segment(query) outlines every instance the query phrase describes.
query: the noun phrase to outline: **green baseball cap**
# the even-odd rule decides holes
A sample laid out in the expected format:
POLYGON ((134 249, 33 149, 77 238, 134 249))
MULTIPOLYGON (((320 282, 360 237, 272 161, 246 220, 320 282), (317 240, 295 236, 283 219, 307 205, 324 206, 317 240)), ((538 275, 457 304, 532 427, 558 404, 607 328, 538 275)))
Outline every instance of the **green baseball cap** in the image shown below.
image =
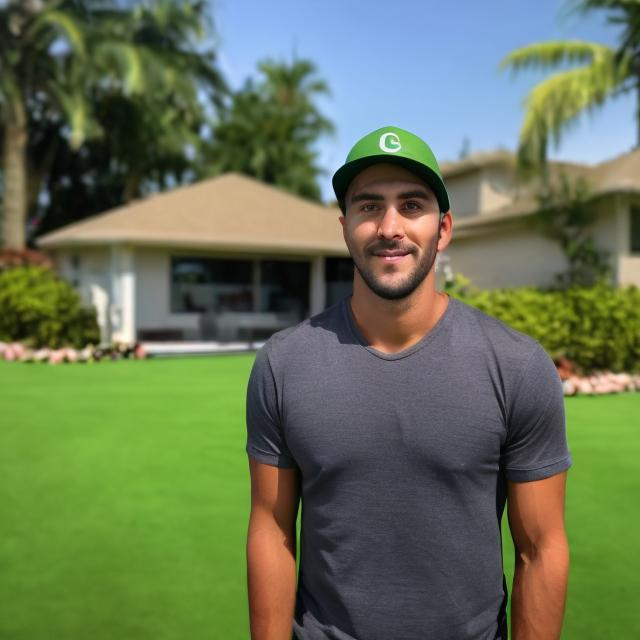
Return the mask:
POLYGON ((448 196, 437 161, 430 147, 419 137, 398 127, 388 126, 376 130, 363 137, 353 146, 346 159, 345 164, 336 171, 332 180, 333 188, 338 201, 343 209, 346 192, 350 183, 362 170, 377 163, 386 162, 400 165, 423 180, 430 186, 437 198, 441 212, 447 212, 450 208, 448 196))

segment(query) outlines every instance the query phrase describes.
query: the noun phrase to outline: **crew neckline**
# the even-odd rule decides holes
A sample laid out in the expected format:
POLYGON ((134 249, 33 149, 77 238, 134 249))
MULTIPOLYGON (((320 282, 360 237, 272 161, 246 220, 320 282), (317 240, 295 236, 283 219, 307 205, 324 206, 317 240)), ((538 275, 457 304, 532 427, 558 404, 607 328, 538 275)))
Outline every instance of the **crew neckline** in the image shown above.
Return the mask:
POLYGON ((398 352, 389 353, 383 352, 371 346, 365 339, 358 328, 352 313, 349 302, 351 295, 345 296, 342 300, 342 311, 349 329, 357 343, 373 355, 381 359, 390 361, 402 359, 411 355, 425 347, 450 324, 451 319, 457 300, 448 294, 444 294, 448 296, 448 303, 445 310, 438 320, 423 337, 419 341, 408 347, 398 352))

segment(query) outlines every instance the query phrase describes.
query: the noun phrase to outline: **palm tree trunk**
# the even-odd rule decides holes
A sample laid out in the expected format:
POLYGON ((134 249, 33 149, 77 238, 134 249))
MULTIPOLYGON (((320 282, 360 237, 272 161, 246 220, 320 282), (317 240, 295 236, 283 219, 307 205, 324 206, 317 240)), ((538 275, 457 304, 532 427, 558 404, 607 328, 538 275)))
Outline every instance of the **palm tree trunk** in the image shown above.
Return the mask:
POLYGON ((123 195, 123 199, 124 203, 127 203, 138 197, 139 193, 139 188, 142 181, 142 176, 139 174, 135 174, 129 176, 125 182, 123 195))
POLYGON ((636 97, 637 101, 636 110, 637 108, 636 115, 636 121, 637 135, 636 148, 640 148, 640 73, 637 74, 636 97))
POLYGON ((24 106, 18 98, 14 103, 12 117, 5 125, 3 158, 4 174, 4 214, 2 240, 4 248, 21 250, 25 249, 25 230, 27 207, 27 182, 26 169, 27 121, 24 106))

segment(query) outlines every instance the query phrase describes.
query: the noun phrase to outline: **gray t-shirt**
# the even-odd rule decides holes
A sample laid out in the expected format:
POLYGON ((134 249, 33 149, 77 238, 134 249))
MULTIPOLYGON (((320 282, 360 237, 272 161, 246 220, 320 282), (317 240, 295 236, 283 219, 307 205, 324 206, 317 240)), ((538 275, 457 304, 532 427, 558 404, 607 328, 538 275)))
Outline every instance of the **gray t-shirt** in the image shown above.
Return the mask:
POLYGON ((506 584, 503 573, 500 523, 506 499, 506 480, 520 482, 546 478, 572 465, 566 439, 562 386, 552 360, 536 341, 453 297, 437 323, 419 342, 398 353, 386 354, 368 345, 355 325, 348 298, 294 327, 275 333, 257 355, 249 381, 247 400, 247 453, 261 463, 300 469, 302 512, 299 571, 293 637, 303 640, 425 640, 506 639, 506 584))

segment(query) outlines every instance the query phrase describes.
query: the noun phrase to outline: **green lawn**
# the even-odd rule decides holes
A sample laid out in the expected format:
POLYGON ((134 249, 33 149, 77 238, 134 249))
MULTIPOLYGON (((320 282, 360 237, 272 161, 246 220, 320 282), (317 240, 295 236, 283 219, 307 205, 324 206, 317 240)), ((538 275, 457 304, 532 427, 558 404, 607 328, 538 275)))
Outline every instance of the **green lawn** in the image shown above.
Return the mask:
MULTIPOLYGON (((244 392, 252 356, 213 357, 58 366, 0 363, 0 640, 155 640, 244 639, 248 637, 244 548, 249 499, 244 420, 244 392)), ((570 399, 567 404, 570 442, 575 466, 570 472, 567 514, 572 554, 569 602, 564 639, 640 638, 640 617, 633 604, 640 590, 640 567, 637 560, 640 435, 640 394, 613 397, 570 399)), ((511 571, 512 549, 505 548, 506 568, 511 571)))

